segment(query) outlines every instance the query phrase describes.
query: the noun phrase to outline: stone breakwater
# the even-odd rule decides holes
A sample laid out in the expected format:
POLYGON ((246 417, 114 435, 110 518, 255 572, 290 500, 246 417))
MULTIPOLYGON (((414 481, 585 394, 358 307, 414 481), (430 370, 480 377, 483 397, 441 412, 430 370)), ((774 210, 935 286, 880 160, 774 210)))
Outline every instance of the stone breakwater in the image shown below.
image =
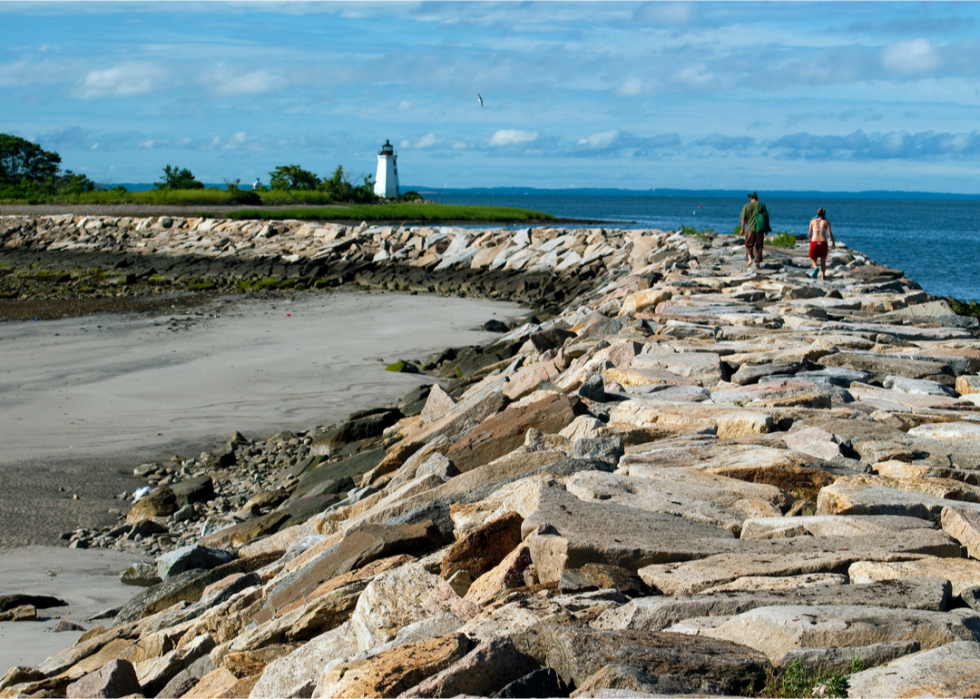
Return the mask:
MULTIPOLYGON (((831 254, 827 282, 810 280, 804 249, 769 249, 763 270, 747 270, 741 241, 729 236, 702 239, 657 231, 488 231, 330 228, 330 234, 280 232, 246 243, 203 236, 199 223, 171 221, 149 240, 127 237, 119 254, 140 263, 139 242, 160 257, 171 237, 200 244, 202 259, 238 245, 265 264, 308 265, 285 241, 304 241, 312 257, 339 239, 347 247, 329 252, 329 266, 346 262, 377 280, 401 286, 413 269, 444 277, 447 292, 460 292, 466 278, 499 279, 536 291, 543 311, 486 346, 455 349, 418 362, 447 381, 412 393, 396 406, 358 413, 325 430, 250 440, 236 434, 223 452, 136 469, 153 488, 114 529, 71 534, 75 544, 159 553, 155 565, 136 565, 122 579, 144 587, 128 605, 36 668, 12 668, 0 682, 0 696, 387 697, 757 694, 790 666, 812 677, 848 674, 849 696, 974 696, 980 647, 980 346, 975 319, 956 316, 907 278, 841 246, 831 254)), ((4 251, 43 236, 44 224, 20 222, 18 234, 4 233, 4 251)), ((67 239, 52 236, 43 251, 67 239)))
POLYGON ((517 300, 555 314, 584 285, 607 272, 609 263, 617 264, 626 244, 623 232, 597 229, 575 234, 553 229, 531 229, 516 236, 506 229, 474 231, 451 227, 386 226, 315 224, 298 221, 260 222, 162 217, 118 218, 62 215, 47 217, 0 216, 0 254, 8 267, 32 269, 34 282, 52 281, 67 290, 73 279, 69 272, 97 268, 118 295, 146 293, 148 286, 186 288, 291 289, 328 288, 351 283, 375 289, 471 295, 504 300, 517 300))

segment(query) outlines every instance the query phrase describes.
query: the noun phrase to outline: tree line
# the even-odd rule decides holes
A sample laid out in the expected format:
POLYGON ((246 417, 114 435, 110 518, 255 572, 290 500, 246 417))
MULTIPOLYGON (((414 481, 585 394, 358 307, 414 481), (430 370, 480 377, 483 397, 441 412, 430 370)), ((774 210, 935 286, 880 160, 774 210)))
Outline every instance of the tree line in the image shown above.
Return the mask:
MULTIPOLYGON (((0 198, 13 199, 43 196, 75 195, 110 189, 124 193, 126 188, 119 186, 98 185, 83 174, 77 174, 69 170, 61 171, 61 156, 57 153, 43 150, 39 145, 25 139, 6 134, 0 134, 0 198)), ((253 190, 241 188, 240 180, 226 181, 231 203, 262 204, 261 191, 273 191, 320 192, 337 203, 373 203, 379 199, 374 190, 373 176, 364 176, 359 183, 339 165, 330 177, 322 177, 297 165, 282 165, 269 172, 270 182, 268 187, 260 185, 253 190)), ((197 190, 206 188, 189 169, 168 164, 163 169, 163 175, 153 186, 155 190, 197 190)), ((419 198, 414 192, 400 197, 407 200, 419 198)))
POLYGON ((61 157, 57 153, 43 150, 40 146, 24 139, 6 134, 0 134, 0 196, 11 198, 31 193, 62 194, 78 194, 96 190, 96 185, 85 174, 77 174, 69 170, 62 172, 60 167, 61 157))

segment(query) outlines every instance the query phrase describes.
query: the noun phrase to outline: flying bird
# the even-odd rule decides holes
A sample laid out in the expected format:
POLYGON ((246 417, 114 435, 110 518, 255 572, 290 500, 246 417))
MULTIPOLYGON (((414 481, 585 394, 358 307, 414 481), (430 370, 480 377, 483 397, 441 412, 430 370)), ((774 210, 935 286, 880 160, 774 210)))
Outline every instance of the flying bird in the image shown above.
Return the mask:
POLYGON ((482 96, 478 93, 478 100, 481 107, 483 107, 484 103, 482 96))

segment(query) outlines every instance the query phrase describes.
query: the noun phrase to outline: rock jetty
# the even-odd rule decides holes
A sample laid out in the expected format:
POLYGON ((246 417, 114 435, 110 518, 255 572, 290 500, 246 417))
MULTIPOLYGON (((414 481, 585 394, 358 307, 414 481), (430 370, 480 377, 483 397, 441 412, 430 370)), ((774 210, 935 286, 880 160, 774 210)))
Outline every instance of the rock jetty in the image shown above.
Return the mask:
POLYGON ((130 603, 40 666, 12 668, 0 681, 0 696, 341 697, 784 695, 787 690, 832 696, 973 696, 979 692, 980 622, 980 350, 976 319, 957 315, 910 280, 841 245, 830 255, 828 281, 812 281, 803 247, 767 250, 763 268, 747 270, 741 241, 731 236, 691 236, 652 230, 465 230, 160 219, 4 219, 0 232, 5 257, 52 268, 86 259, 125 274, 295 279, 307 286, 356 283, 373 288, 469 293, 527 301, 538 312, 484 347, 457 348, 407 364, 445 379, 407 395, 398 405, 357 413, 336 426, 257 439, 236 434, 221 452, 135 468, 150 489, 112 529, 69 533, 73 544, 153 553, 157 562, 127 569, 122 581, 143 587, 130 603))

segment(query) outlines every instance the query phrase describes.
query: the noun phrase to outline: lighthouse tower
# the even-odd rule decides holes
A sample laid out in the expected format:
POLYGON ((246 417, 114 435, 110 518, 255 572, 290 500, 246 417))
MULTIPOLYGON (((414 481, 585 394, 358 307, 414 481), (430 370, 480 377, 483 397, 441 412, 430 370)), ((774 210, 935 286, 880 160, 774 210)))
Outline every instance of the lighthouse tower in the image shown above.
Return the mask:
POLYGON ((377 196, 386 198, 400 196, 397 166, 397 158, 389 141, 387 140, 379 153, 376 179, 374 191, 377 196))

